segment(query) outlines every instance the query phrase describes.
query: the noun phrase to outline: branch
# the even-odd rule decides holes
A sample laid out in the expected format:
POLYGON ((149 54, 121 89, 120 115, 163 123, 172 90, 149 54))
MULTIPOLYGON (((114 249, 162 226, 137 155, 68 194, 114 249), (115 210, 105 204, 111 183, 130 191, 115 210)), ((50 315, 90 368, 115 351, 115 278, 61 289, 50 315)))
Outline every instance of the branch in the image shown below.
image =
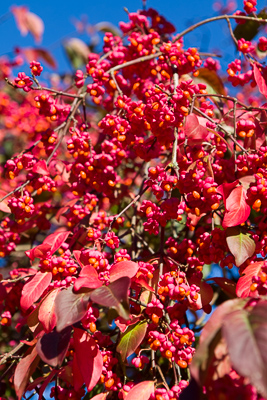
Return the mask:
POLYGON ((208 23, 220 20, 226 20, 232 19, 249 20, 263 23, 267 23, 266 19, 250 17, 249 16, 233 15, 221 15, 223 16, 218 16, 209 18, 199 22, 186 29, 176 36, 173 42, 177 41, 188 33, 192 32, 192 31, 201 26, 208 23))

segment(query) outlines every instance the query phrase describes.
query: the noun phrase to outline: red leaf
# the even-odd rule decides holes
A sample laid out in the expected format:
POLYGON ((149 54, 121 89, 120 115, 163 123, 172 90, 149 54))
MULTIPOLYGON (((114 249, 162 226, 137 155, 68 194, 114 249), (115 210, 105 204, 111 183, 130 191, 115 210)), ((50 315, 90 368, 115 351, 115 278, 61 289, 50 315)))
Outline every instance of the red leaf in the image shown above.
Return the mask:
POLYGON ((259 89, 260 93, 261 93, 267 97, 267 86, 266 81, 262 75, 259 68, 257 66, 255 62, 253 65, 253 67, 254 77, 259 89))
POLYGON ((51 247, 49 244, 44 244, 39 245, 34 248, 30 249, 32 250, 25 251, 25 253, 30 259, 32 261, 36 258, 41 258, 39 259, 45 258, 48 252, 50 251, 51 247))
POLYGON ((128 393, 126 398, 128 399, 126 400, 148 400, 150 397, 154 392, 154 382, 152 381, 144 381, 134 386, 128 393))
POLYGON ((46 363, 54 367, 59 367, 63 362, 67 352, 69 345, 72 331, 71 327, 67 327, 60 332, 54 331, 43 335, 37 342, 36 349, 41 359, 46 363))
POLYGON ((222 195, 224 204, 226 204, 226 200, 229 196, 234 188, 238 185, 239 181, 237 180, 231 183, 224 183, 221 185, 217 187, 216 192, 222 195))
POLYGON ((112 282, 122 277, 127 277, 131 278, 135 275, 139 268, 138 264, 134 262, 130 261, 123 261, 118 263, 117 263, 112 266, 109 272, 110 276, 110 282, 112 282))
POLYGON ((57 369, 53 369, 49 375, 48 375, 38 391, 39 398, 38 399, 38 400, 42 400, 43 399, 43 395, 47 386, 53 378, 58 372, 58 370, 57 369))
POLYGON ((48 171, 46 162, 43 160, 41 160, 35 164, 32 169, 32 172, 37 173, 41 175, 50 175, 49 171, 48 171))
POLYGON ((130 277, 123 277, 113 282, 107 286, 103 286, 99 288, 94 290, 90 295, 91 300, 96 303, 106 307, 114 307, 117 311, 120 316, 127 320, 129 316, 128 292, 130 284, 130 277))
POLYGON ((189 114, 186 118, 186 120, 184 128, 185 135, 187 139, 189 144, 199 144, 201 143, 208 137, 209 133, 206 127, 200 123, 200 119, 194 114, 189 114))
POLYGON ((54 328, 56 325, 55 303, 55 300, 57 295, 59 291, 59 287, 48 294, 48 295, 42 302, 39 309, 38 319, 42 324, 46 333, 51 332, 54 328))
POLYGON ((28 282, 24 285, 20 301, 20 305, 23 311, 27 311, 33 304, 35 301, 39 299, 41 295, 42 295, 49 285, 52 279, 52 274, 51 272, 47 273, 37 272, 37 274, 28 282))
POLYGON ((22 358, 16 367, 14 375, 14 385, 16 393, 18 400, 20 400, 21 399, 23 395, 29 379, 35 370, 39 362, 39 358, 37 353, 36 348, 33 348, 30 354, 29 353, 26 357, 22 358))
POLYGON ((240 277, 237 283, 236 289, 236 293, 238 297, 249 297, 249 296, 253 297, 257 297, 258 295, 257 291, 252 292, 250 289, 252 282, 253 275, 254 276, 258 276, 259 273, 261 269, 264 264, 264 261, 259 261, 261 262, 256 262, 251 264, 245 268, 243 272, 243 276, 240 277))
POLYGON ((84 288, 95 289, 101 286, 102 286, 103 282, 98 279, 98 274, 94 268, 93 266, 89 265, 83 267, 77 280, 75 281, 74 286, 74 292, 78 292, 81 288, 84 288))
POLYGON ((57 331, 61 331, 66 327, 75 323, 81 320, 86 313, 88 308, 89 294, 86 293, 78 294, 73 293, 72 287, 68 287, 70 288, 64 289, 57 294, 55 301, 55 310, 57 322, 57 331))
POLYGON ((48 244, 51 246, 51 250, 50 251, 52 256, 53 252, 54 254, 66 240, 71 233, 70 231, 60 231, 62 232, 57 232, 46 237, 44 241, 43 240, 43 244, 48 244))
POLYGON ((214 281, 223 291, 225 293, 231 298, 235 298, 236 296, 236 283, 229 279, 222 277, 217 277, 213 278, 207 279, 208 280, 214 281))
MULTIPOLYGON (((194 284, 200 288, 198 299, 196 303, 197 303, 197 309, 201 309, 202 308, 206 305, 210 303, 213 297, 213 290, 211 286, 206 282, 197 277, 191 277, 189 281, 190 285, 194 284)), ((190 303, 192 308, 194 308, 194 302, 190 303)))
POLYGON ((102 371, 103 363, 103 359, 101 354, 95 341, 88 332, 75 328, 73 336, 74 342, 74 346, 77 358, 77 363, 82 376, 86 385, 88 391, 90 391, 94 388, 98 381, 100 377, 102 371))
POLYGON ((250 214, 250 206, 246 202, 246 191, 241 185, 233 190, 229 196, 226 200, 225 205, 226 210, 222 224, 223 228, 236 226, 246 222, 250 214))
POLYGON ((18 28, 23 36, 27 35, 29 31, 33 36, 36 42, 40 42, 41 41, 44 29, 44 25, 42 19, 38 16, 28 11, 28 8, 23 6, 12 6, 11 10, 15 18, 17 25, 18 28))

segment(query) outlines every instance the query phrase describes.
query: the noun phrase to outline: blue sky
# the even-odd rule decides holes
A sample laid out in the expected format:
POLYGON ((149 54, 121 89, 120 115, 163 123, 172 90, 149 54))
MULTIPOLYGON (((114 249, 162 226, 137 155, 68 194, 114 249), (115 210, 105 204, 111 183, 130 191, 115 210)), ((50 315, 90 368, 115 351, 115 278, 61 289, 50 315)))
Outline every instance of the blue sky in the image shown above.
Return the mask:
MULTIPOLYGON (((89 23, 94 24, 103 21, 109 21, 118 26, 119 20, 128 21, 128 17, 124 9, 125 6, 131 12, 135 11, 139 8, 142 8, 142 0, 100 0, 96 1, 80 0, 76 2, 68 0, 62 1, 48 0, 44 1, 28 0, 17 0, 16 2, 6 1, 0 2, 0 17, 6 13, 12 4, 21 5, 27 5, 32 12, 37 14, 43 19, 45 26, 43 41, 40 46, 51 50, 56 58, 59 62, 59 69, 61 72, 68 68, 68 63, 62 49, 61 43, 64 38, 71 37, 75 37, 75 28, 71 21, 73 17, 79 19, 83 15, 87 15, 89 23)), ((212 7, 213 0, 190 0, 186 1, 172 0, 147 0, 147 6, 156 9, 176 26, 177 32, 202 19, 215 15, 215 12, 212 7)), ((217 22, 205 26, 189 34, 186 38, 186 45, 199 47, 201 51, 210 51, 215 50, 220 53, 225 52, 230 59, 234 51, 234 46, 229 36, 227 26, 225 22, 217 22)), ((31 36, 22 37, 16 27, 13 16, 0 24, 0 35, 1 39, 0 50, 0 55, 6 54, 13 50, 15 46, 26 47, 35 45, 31 36)), ((258 10, 266 5, 265 0, 258 0, 258 10)), ((237 0, 239 9, 242 9, 243 4, 243 0, 237 0)), ((81 37, 86 41, 86 36, 81 37)))

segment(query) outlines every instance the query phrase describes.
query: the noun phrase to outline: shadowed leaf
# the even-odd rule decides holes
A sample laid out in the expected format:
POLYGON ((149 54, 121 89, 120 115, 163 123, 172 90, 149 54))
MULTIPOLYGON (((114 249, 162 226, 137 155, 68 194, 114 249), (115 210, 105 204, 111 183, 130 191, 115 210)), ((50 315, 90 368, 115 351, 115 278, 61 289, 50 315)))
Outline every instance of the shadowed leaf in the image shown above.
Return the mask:
POLYGON ((69 346, 70 339, 71 335, 71 327, 68 327, 63 330, 59 332, 54 331, 49 333, 42 336, 37 343, 36 348, 39 355, 42 360, 46 363, 54 367, 59 367, 62 363, 64 359, 69 346))

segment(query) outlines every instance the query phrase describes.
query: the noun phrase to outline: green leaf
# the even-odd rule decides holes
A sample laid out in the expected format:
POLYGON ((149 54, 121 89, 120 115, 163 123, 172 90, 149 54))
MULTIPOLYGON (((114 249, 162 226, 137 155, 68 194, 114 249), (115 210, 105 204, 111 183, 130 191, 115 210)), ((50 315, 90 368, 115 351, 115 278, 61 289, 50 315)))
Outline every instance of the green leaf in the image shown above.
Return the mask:
POLYGON ((238 268, 242 264, 250 257, 254 254, 256 247, 254 240, 250 236, 249 234, 245 234, 239 231, 239 229, 234 227, 235 228, 227 228, 227 236, 226 240, 230 251, 235 258, 235 263, 238 268))
POLYGON ((66 52, 71 63, 75 69, 77 69, 81 67, 87 63, 90 51, 87 45, 81 40, 77 38, 72 38, 65 42, 64 44, 64 48, 66 52))
MULTIPOLYGON (((248 20, 243 24, 238 24, 234 30, 234 36, 235 36, 237 40, 243 38, 248 41, 251 41, 265 25, 253 20, 248 20)), ((257 17, 260 18, 266 19, 267 17, 267 8, 264 8, 258 13, 257 17)))
POLYGON ((143 340, 145 336, 147 329, 147 322, 143 321, 139 322, 138 322, 134 325, 132 325, 126 329, 126 330, 122 335, 119 343, 117 347, 117 352, 120 353, 123 361, 135 351, 143 340))

